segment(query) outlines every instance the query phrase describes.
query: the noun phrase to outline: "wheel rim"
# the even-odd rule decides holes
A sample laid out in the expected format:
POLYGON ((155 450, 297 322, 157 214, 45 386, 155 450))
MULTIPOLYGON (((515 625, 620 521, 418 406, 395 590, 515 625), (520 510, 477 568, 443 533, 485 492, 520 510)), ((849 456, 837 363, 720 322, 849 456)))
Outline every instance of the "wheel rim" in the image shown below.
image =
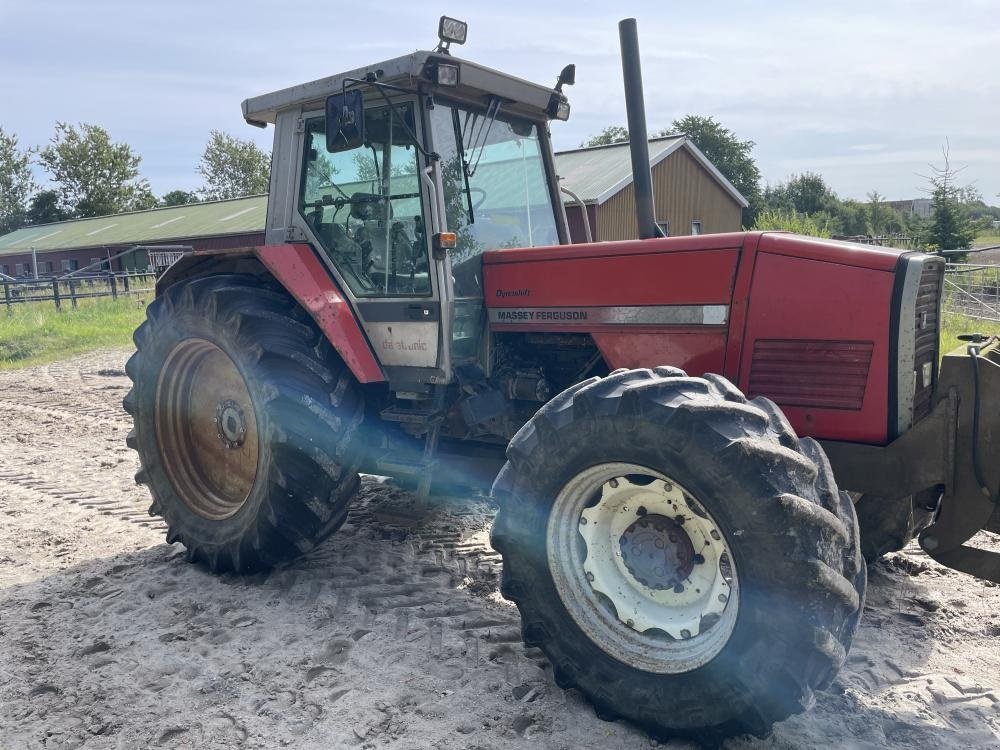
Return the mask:
POLYGON ((588 468, 570 480, 555 499, 547 527, 547 560, 559 595, 570 616, 594 643, 619 661, 638 669, 659 673, 684 673, 707 663, 720 652, 733 632, 739 607, 739 582, 731 550, 720 526, 693 494, 669 477, 645 467, 623 463, 607 463, 588 468))
POLYGON ((259 451, 256 415, 247 385, 232 359, 216 345, 203 339, 185 339, 174 347, 165 361, 157 384, 155 424, 161 462, 174 490, 189 510, 207 519, 220 520, 231 517, 244 505, 256 478, 259 451))

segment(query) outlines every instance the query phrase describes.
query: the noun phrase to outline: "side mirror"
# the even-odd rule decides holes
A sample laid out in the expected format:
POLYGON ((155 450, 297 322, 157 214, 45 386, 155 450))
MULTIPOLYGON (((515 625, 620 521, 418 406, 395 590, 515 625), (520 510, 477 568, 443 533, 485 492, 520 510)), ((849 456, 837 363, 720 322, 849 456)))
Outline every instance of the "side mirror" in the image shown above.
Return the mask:
POLYGON ((365 120, 362 94, 359 89, 329 96, 326 101, 326 149, 332 153, 359 148, 365 142, 365 120))

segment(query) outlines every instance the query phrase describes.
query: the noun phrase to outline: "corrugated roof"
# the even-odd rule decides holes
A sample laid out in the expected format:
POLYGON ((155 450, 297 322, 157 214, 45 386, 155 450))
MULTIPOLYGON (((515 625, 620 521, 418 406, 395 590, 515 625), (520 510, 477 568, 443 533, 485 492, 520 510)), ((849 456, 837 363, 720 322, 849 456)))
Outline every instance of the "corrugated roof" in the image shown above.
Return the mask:
MULTIPOLYGON (((265 228, 267 195, 258 195, 238 199, 200 203, 28 227, 0 237, 0 256, 29 252, 33 248, 41 252, 54 250, 164 242, 188 238, 245 234, 263 232, 265 228)), ((556 153, 556 168, 563 186, 571 190, 587 203, 602 203, 632 182, 630 151, 626 143, 583 148, 556 153)), ((653 167, 679 148, 686 148, 743 207, 748 202, 687 137, 681 135, 654 138, 649 141, 650 162, 653 167)), ((529 185, 533 202, 540 202, 545 185, 529 185)), ((484 163, 482 179, 490 181, 493 167, 484 163)), ((495 196, 505 193, 499 181, 495 190, 487 190, 495 196)), ((575 202, 564 194, 564 202, 575 202)), ((491 179, 497 183, 498 174, 491 179)))
POLYGON ((160 242, 194 237, 245 234, 263 231, 265 224, 267 195, 259 195, 239 199, 187 204, 182 206, 163 208, 28 227, 0 237, 0 256, 28 252, 33 248, 40 251, 160 242))
MULTIPOLYGON (((622 143, 564 151, 556 154, 556 167, 561 179, 561 185, 574 192, 583 202, 601 204, 632 182, 631 158, 628 141, 622 143)), ((686 148, 691 154, 742 207, 749 205, 744 196, 728 181, 687 136, 681 135, 668 135, 649 140, 650 167, 655 166, 679 148, 686 148)), ((574 199, 564 196, 564 202, 572 203, 574 199)))

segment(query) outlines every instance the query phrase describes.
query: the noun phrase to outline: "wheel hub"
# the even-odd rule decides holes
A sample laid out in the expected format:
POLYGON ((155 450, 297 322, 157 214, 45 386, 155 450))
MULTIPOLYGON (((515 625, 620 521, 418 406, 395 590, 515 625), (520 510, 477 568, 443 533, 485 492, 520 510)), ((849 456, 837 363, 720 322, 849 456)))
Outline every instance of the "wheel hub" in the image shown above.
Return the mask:
POLYGON ((231 357, 217 345, 204 339, 190 338, 178 342, 164 361, 157 384, 155 426, 161 462, 175 493, 192 512, 211 520, 220 520, 231 517, 243 507, 255 483, 259 456, 257 420, 247 382, 231 357))
POLYGON ((216 410, 216 424, 219 437, 229 449, 234 449, 243 445, 246 436, 247 428, 246 418, 243 409, 236 401, 230 399, 220 403, 216 410))
POLYGON ((739 582, 735 562, 722 528, 704 505, 675 480, 639 464, 609 463, 586 468, 566 483, 553 502, 546 530, 547 561, 558 593, 568 612, 591 640, 620 661, 655 673, 677 673, 691 670, 711 660, 724 646, 734 630, 739 608, 739 582))
POLYGON ((695 552, 691 539, 678 522, 665 516, 645 514, 626 528, 619 541, 623 561, 628 571, 643 585, 656 590, 672 589, 683 584, 694 568, 695 552))

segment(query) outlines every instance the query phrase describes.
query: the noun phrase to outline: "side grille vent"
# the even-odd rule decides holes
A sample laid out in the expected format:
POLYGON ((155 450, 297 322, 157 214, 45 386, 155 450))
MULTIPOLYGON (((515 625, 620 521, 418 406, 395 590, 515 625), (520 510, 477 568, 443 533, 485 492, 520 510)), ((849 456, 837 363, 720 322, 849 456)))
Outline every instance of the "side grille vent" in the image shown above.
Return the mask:
POLYGON ((937 259, 925 263, 920 279, 915 305, 914 354, 915 385, 913 407, 913 418, 914 422, 929 414, 934 387, 937 379, 937 367, 939 359, 940 324, 939 316, 944 264, 937 259))
POLYGON ((861 410, 874 346, 873 341, 797 340, 763 339, 755 341, 750 373, 749 392, 750 397, 764 396, 781 405, 833 409, 861 410))

